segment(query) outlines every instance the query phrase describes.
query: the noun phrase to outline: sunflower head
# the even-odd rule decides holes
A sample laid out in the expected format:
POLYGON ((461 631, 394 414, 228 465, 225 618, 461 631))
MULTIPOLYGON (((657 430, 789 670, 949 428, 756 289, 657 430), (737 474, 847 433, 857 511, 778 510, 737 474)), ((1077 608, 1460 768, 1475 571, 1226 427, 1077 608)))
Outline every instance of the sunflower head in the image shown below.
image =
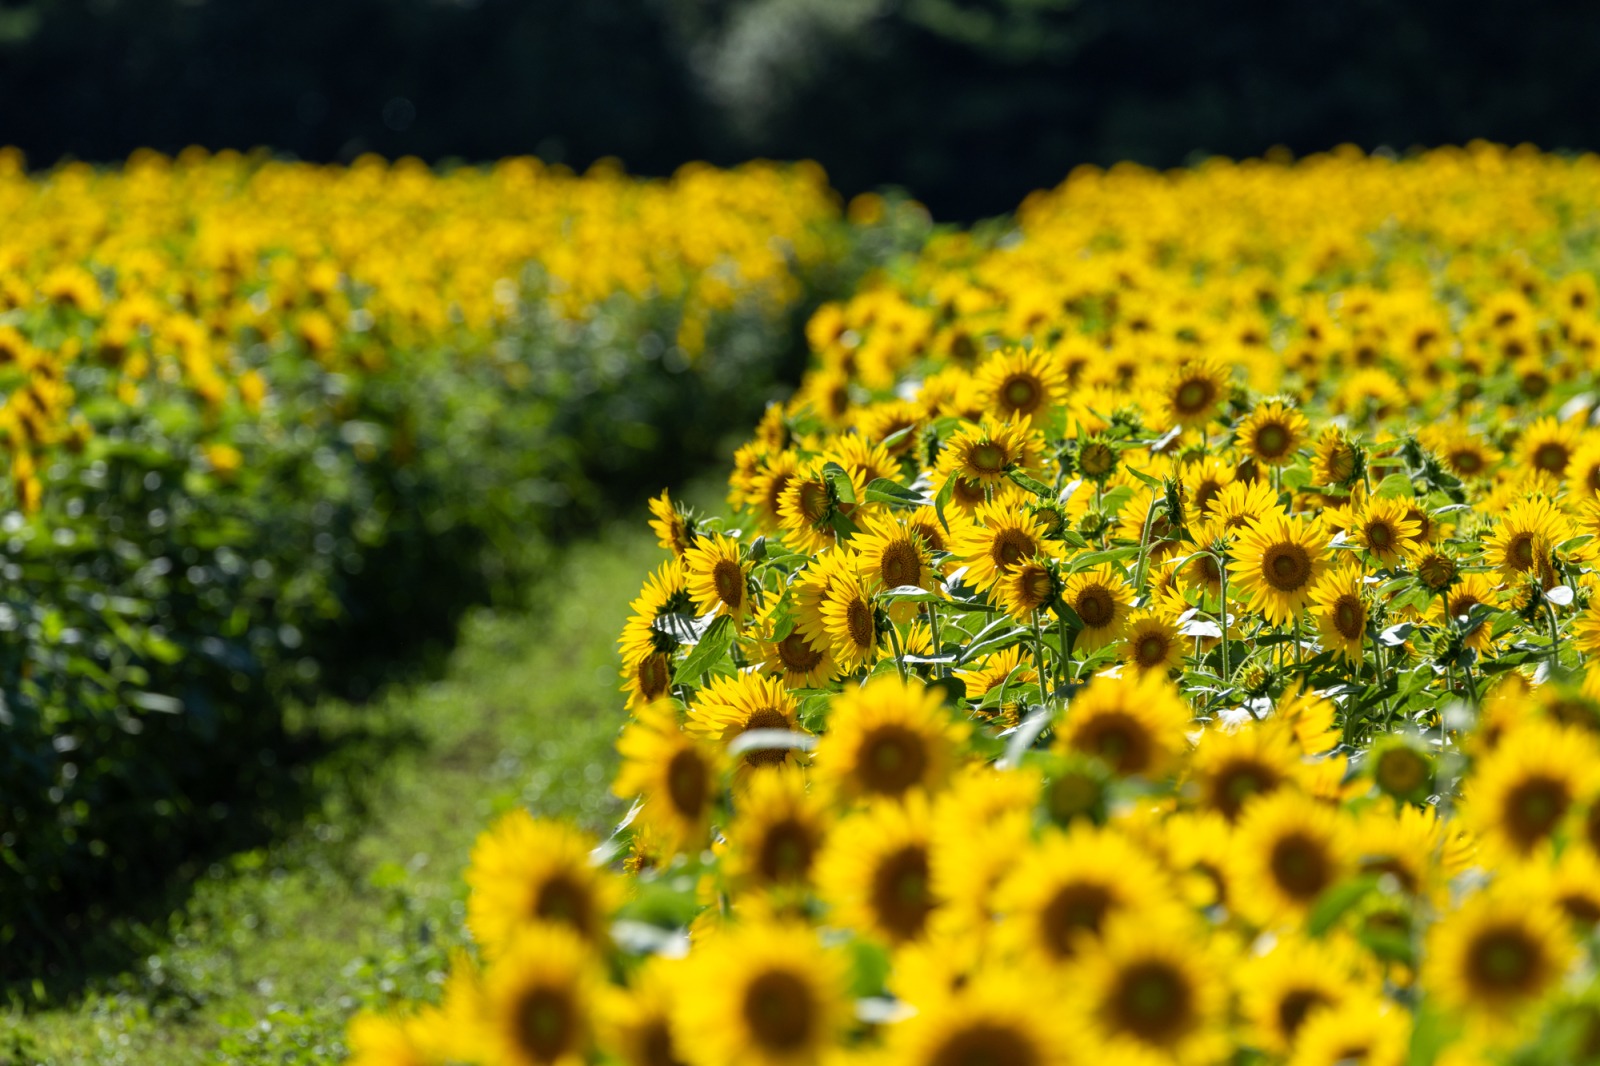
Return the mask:
POLYGON ((932 818, 928 801, 922 792, 912 792, 903 801, 879 800, 837 823, 818 862, 817 877, 821 895, 838 923, 897 945, 922 938, 940 901, 933 893, 931 874, 932 818))
POLYGON ((1192 723, 1192 712, 1175 687, 1160 675, 1146 674, 1133 677, 1096 677, 1069 704, 1064 721, 1057 723, 1056 751, 1064 755, 1076 754, 1097 757, 1118 775, 1161 776, 1188 747, 1187 733, 1192 723))
POLYGON ((1292 463, 1309 430, 1309 423, 1299 411, 1282 401, 1274 400, 1258 404, 1235 431, 1235 438, 1239 446, 1261 466, 1279 467, 1292 463))
POLYGON ((1403 734, 1393 733, 1376 740, 1367 755, 1366 766, 1378 788, 1387 795, 1404 802, 1415 802, 1426 799, 1434 783, 1435 770, 1433 760, 1416 739, 1403 734))
POLYGON ((1311 592, 1327 565, 1324 557, 1325 539, 1318 523, 1274 512, 1260 519, 1254 527, 1241 532, 1231 551, 1230 572, 1237 575, 1239 587, 1248 596, 1248 608, 1275 624, 1294 620, 1310 599, 1311 592))
POLYGON ((1118 640, 1124 634, 1133 598, 1133 589, 1120 569, 1110 563, 1097 568, 1081 571, 1067 578, 1061 589, 1060 601, 1076 615, 1082 626, 1074 639, 1074 647, 1088 655, 1118 640))
POLYGON ((594 1017, 603 986, 597 959, 589 945, 568 930, 546 926, 521 929, 504 945, 504 951, 491 963, 484 977, 484 1044, 494 1060, 513 1066, 579 1066, 587 1060, 593 1033, 594 1017))
POLYGON ((905 681, 886 673, 834 698, 829 718, 829 730, 819 743, 814 755, 818 777, 845 798, 900 797, 912 789, 939 790, 952 770, 967 735, 967 724, 953 721, 944 708, 940 690, 925 688, 921 681, 905 681))

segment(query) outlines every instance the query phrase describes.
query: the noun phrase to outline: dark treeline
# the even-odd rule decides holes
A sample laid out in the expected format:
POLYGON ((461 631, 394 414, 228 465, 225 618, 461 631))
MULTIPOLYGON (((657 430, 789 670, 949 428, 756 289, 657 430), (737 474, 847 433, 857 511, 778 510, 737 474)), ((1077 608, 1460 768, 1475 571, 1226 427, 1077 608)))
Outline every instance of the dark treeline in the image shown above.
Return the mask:
POLYGON ((618 156, 636 173, 666 173, 691 158, 726 163, 756 155, 818 158, 844 192, 902 184, 949 220, 1001 212, 1082 162, 1176 165, 1203 153, 1250 156, 1278 143, 1300 154, 1344 142, 1397 148, 1481 138, 1581 150, 1599 142, 1600 16, 1590 4, 1510 4, 1493 0, 1346 0, 1333 4, 1285 4, 1254 0, 412 0, 0 0, 0 140, 23 147, 36 167, 67 157, 113 162, 139 146, 265 147, 311 160, 346 160, 364 151, 474 161, 527 152, 581 167, 601 156, 618 156))

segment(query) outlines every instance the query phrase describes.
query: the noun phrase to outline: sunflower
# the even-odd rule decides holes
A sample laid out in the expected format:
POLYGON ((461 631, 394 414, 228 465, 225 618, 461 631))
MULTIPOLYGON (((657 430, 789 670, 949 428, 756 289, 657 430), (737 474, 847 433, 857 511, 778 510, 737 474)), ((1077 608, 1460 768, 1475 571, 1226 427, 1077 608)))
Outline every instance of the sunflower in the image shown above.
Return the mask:
POLYGON ((978 425, 964 425, 946 441, 937 461, 937 483, 955 475, 970 484, 992 488, 1008 481, 1007 471, 1015 467, 1034 472, 1039 470, 1039 445, 1028 422, 1009 424, 986 419, 978 425))
POLYGON ((1339 743, 1342 734, 1335 728, 1337 708, 1330 700, 1304 687, 1303 682, 1297 680, 1290 685, 1276 701, 1275 715, 1289 724, 1303 753, 1317 755, 1328 751, 1339 743))
POLYGON ((1313 485, 1346 488, 1361 480, 1365 469, 1365 455, 1361 448, 1340 427, 1330 425, 1321 432, 1314 447, 1311 468, 1313 485))
POLYGON ((1010 967, 979 968, 966 977, 959 992, 926 1002, 912 1002, 918 1013, 889 1031, 887 1060, 906 1066, 953 1066, 958 1063, 989 1066, 1063 1066, 1079 1060, 1073 1052, 1073 1034, 1055 1012, 1037 1010, 1035 1003, 1041 985, 1033 974, 1010 967))
POLYGON ((1567 468, 1568 494, 1572 501, 1592 501, 1600 491, 1600 435, 1586 434, 1572 456, 1567 468))
POLYGON ((1247 916, 1263 924, 1282 917, 1303 915, 1323 892, 1338 882, 1351 870, 1350 831, 1344 812, 1294 790, 1280 789, 1245 806, 1235 838, 1232 878, 1236 884, 1253 886, 1236 901, 1247 916))
POLYGON ((1261 518, 1254 527, 1242 532, 1231 550, 1238 586, 1248 595, 1248 608, 1276 624, 1295 620, 1310 598, 1311 591, 1327 565, 1323 555, 1325 538, 1318 523, 1273 512, 1261 518))
MULTIPOLYGON (((779 730, 801 733, 796 700, 778 679, 758 674, 741 674, 734 677, 714 677, 697 695, 689 709, 685 728, 688 733, 726 744, 747 730, 779 730)), ((740 762, 740 771, 792 765, 802 757, 791 748, 745 751, 740 762)))
POLYGON ((929 802, 923 794, 912 791, 902 802, 879 800, 837 823, 818 861, 816 877, 822 899, 831 906, 834 921, 843 926, 899 944, 920 938, 940 901, 932 893, 930 847, 932 824, 929 802))
POLYGON ((1490 477, 1502 458, 1501 453, 1488 441, 1465 426, 1457 424, 1440 427, 1424 434, 1430 449, 1453 474, 1465 481, 1473 481, 1490 477))
POLYGON ((1419 802, 1426 799, 1434 784, 1435 770, 1432 759, 1419 739, 1400 733, 1391 733, 1374 741, 1366 756, 1365 768, 1381 791, 1397 800, 1419 802))
POLYGON ((1370 963, 1365 965, 1359 950, 1348 940, 1335 938, 1313 939, 1295 935, 1280 936, 1266 953, 1247 959, 1241 967, 1237 984, 1241 994, 1241 1009, 1250 1026, 1251 1042, 1272 1054, 1286 1055, 1295 1047, 1298 1034, 1312 1013, 1337 1007, 1355 997, 1368 992, 1373 979, 1370 963))
POLYGON ((1445 915, 1429 930, 1422 972, 1423 987, 1446 1009, 1460 1012, 1471 1027, 1487 1034, 1505 1033, 1559 985, 1575 951, 1567 934, 1562 914, 1546 897, 1492 887, 1468 898, 1454 911, 1445 915))
POLYGON ((729 927, 699 948, 687 962, 681 986, 694 992, 678 997, 674 1006, 672 1036, 690 1066, 793 1066, 813 1062, 834 1042, 849 1018, 846 962, 832 949, 822 947, 812 931, 799 925, 760 922, 729 927))
POLYGON ((688 591, 698 609, 704 613, 714 612, 731 616, 741 629, 750 615, 751 605, 748 585, 750 564, 741 562, 740 544, 730 537, 720 534, 707 534, 697 539, 684 558, 688 591))
POLYGON ((631 604, 632 614, 626 623, 619 641, 625 690, 629 694, 628 706, 632 708, 664 695, 670 684, 670 655, 679 645, 676 623, 692 613, 693 603, 688 591, 686 575, 680 560, 672 559, 664 563, 648 578, 639 596, 631 604))
POLYGON ((1030 769, 997 770, 991 765, 967 764, 938 797, 933 808, 934 835, 931 856, 931 882, 934 895, 943 901, 934 933, 986 942, 995 890, 1032 845, 1034 818, 1042 782, 1041 774, 1030 769))
POLYGON ((879 479, 892 479, 900 472, 899 464, 882 445, 856 433, 845 433, 832 438, 822 457, 824 461, 837 463, 846 471, 859 499, 866 486, 879 479))
POLYGON ((1152 673, 1165 677, 1172 669, 1181 668, 1185 654, 1184 639, 1171 618, 1159 611, 1146 609, 1131 612, 1126 621, 1119 658, 1140 673, 1152 673))
POLYGON ((1237 821, 1247 800, 1254 796, 1268 794, 1293 780, 1300 760, 1300 754, 1291 729, 1279 719, 1257 723, 1253 722, 1231 732, 1209 729, 1200 736, 1188 768, 1203 807, 1219 812, 1230 822, 1237 821))
POLYGON ((675 558, 681 559, 695 543, 696 537, 692 524, 685 513, 674 505, 667 490, 663 490, 660 495, 649 500, 648 504, 651 515, 649 525, 656 534, 661 547, 672 552, 675 558))
MULTIPOLYGON (((1022 645, 1013 646, 985 656, 971 667, 954 671, 955 675, 966 687, 967 698, 981 705, 990 692, 1004 685, 1008 691, 1019 691, 1038 684, 1039 675, 1031 659, 1025 664, 1022 645)), ((1002 700, 998 706, 977 709, 976 713, 990 717, 1007 727, 1016 725, 1028 700, 1019 696, 1002 700)))
POLYGON ((1065 720, 1057 724, 1056 750, 1062 754, 1077 752, 1102 759, 1116 774, 1160 777, 1188 746, 1187 734, 1192 726, 1192 712, 1176 688, 1164 677, 1148 673, 1133 678, 1097 676, 1068 705, 1065 720))
POLYGON ((738 798, 736 815, 727 829, 729 875, 732 880, 764 888, 807 884, 824 842, 830 825, 822 798, 808 789, 804 773, 796 768, 785 768, 777 772, 755 775, 738 798))
POLYGON ((1600 596, 1595 596, 1587 610, 1574 621, 1571 633, 1571 639, 1574 646, 1583 653, 1590 656, 1600 655, 1600 596))
POLYGON ((476 839, 465 879, 470 890, 467 906, 467 925, 487 957, 495 959, 520 931, 530 926, 553 925, 567 927, 584 940, 599 943, 608 937, 608 918, 623 901, 624 885, 614 874, 595 866, 591 856, 597 842, 590 836, 560 822, 536 819, 525 809, 519 807, 502 816, 476 839))
POLYGON ((1373 497, 1369 499, 1354 516, 1354 521, 1349 531, 1350 540, 1364 549, 1383 566, 1393 568, 1410 549, 1411 545, 1420 539, 1421 528, 1418 522, 1408 517, 1408 506, 1403 500, 1373 497))
MULTIPOLYGON (((1474 607, 1480 604, 1497 606, 1500 599, 1499 585, 1489 574, 1469 573, 1461 576, 1460 581, 1450 587, 1442 599, 1431 604, 1427 615, 1428 619, 1441 626, 1468 616, 1474 607)), ((1481 654, 1487 651, 1493 640, 1492 625, 1482 624, 1464 639, 1465 646, 1476 649, 1481 654)))
POLYGON ((1159 391, 1167 424, 1193 428, 1204 426, 1219 410, 1229 388, 1229 371, 1218 362, 1204 357, 1192 357, 1182 361, 1168 376, 1159 391))
POLYGON ((613 793, 623 800, 642 799, 640 818, 657 828, 669 853, 683 846, 697 847, 705 842, 709 817, 719 789, 724 764, 720 750, 680 730, 676 706, 663 699, 639 708, 633 721, 626 725, 616 745, 623 762, 612 784, 613 793))
POLYGON ((882 636, 878 614, 873 605, 870 592, 859 576, 860 564, 853 552, 845 557, 846 563, 843 573, 835 574, 818 606, 822 629, 839 674, 850 675, 877 662, 882 636))
POLYGON ((441 1012, 434 1008, 425 1008, 411 1017, 394 1017, 381 1015, 364 1010, 357 1013, 348 1023, 346 1040, 349 1050, 348 1066, 444 1066, 453 1059, 464 1057, 452 1054, 440 1041, 441 1012))
POLYGON ((1249 528, 1268 515, 1283 513, 1278 501, 1278 494, 1268 482, 1236 480, 1225 487, 1212 499, 1207 515, 1209 520, 1203 527, 1212 531, 1213 538, 1223 531, 1231 533, 1249 528))
POLYGON ((1036 348, 1032 350, 1003 350, 990 355, 974 376, 984 405, 998 418, 1010 422, 1027 420, 1054 407, 1064 398, 1067 386, 1066 373, 1055 356, 1047 350, 1036 348))
POLYGON ((1309 423, 1299 411, 1281 401, 1274 400, 1258 404, 1235 430, 1235 442, 1260 465, 1275 467, 1287 465, 1293 461, 1309 430, 1309 423))
POLYGON ((918 404, 903 400, 892 400, 874 403, 859 409, 856 416, 856 430, 867 440, 883 444, 889 454, 897 459, 907 456, 917 447, 917 428, 925 422, 926 414, 918 404), (889 437, 910 430, 892 446, 884 443, 889 437))
POLYGON ((601 1045, 625 1066, 670 1066, 685 1059, 676 1046, 670 1023, 674 1008, 681 996, 684 962, 654 955, 646 959, 632 974, 627 992, 616 991, 602 1003, 599 1031, 601 1045))
POLYGON ((920 681, 905 682, 888 673, 833 698, 827 730, 813 754, 818 779, 843 799, 899 797, 915 788, 936 792, 946 781, 961 751, 969 729, 965 722, 953 721, 942 705, 941 690, 925 688, 920 681))
MULTIPOLYGON (((839 500, 837 491, 824 474, 822 460, 811 460, 801 467, 785 482, 778 504, 779 526, 786 539, 799 551, 813 553, 821 551, 833 545, 837 539, 835 519, 848 514, 848 507, 839 500)), ((857 497, 861 498, 865 486, 852 485, 857 497)))
POLYGON ((1484 543, 1486 561, 1497 568, 1507 580, 1516 580, 1520 575, 1543 571, 1548 565, 1548 558, 1555 545, 1567 539, 1570 534, 1570 522, 1548 499, 1541 496, 1531 496, 1511 505, 1484 543))
POLYGON ((977 522, 952 544, 952 553, 967 561, 966 583, 981 591, 987 591, 999 582, 1006 572, 1035 557, 1052 557, 1057 548, 1048 540, 1044 527, 1036 518, 1012 508, 1006 501, 979 506, 977 522))
POLYGON ((1543 721, 1529 721, 1512 730, 1479 764, 1463 789, 1462 820, 1492 852, 1512 858, 1527 856, 1550 839, 1571 809, 1600 792, 1600 752, 1589 733, 1543 721))
POLYGON ((1362 661, 1368 611, 1362 593, 1364 583, 1363 572, 1356 566, 1348 563, 1326 573, 1312 588, 1310 598, 1312 616, 1318 627, 1324 647, 1339 654, 1354 667, 1362 661))
POLYGON ((1552 476, 1559 479, 1565 477, 1569 464, 1581 441, 1581 428, 1576 424, 1558 422, 1554 417, 1545 416, 1523 431, 1517 443, 1516 459, 1523 468, 1552 476))
POLYGON ((757 617, 758 632, 757 645, 761 660, 761 668, 764 672, 782 680, 785 686, 794 689, 823 688, 834 675, 835 669, 829 644, 824 641, 820 647, 799 630, 797 625, 791 624, 788 631, 781 639, 775 637, 776 630, 774 620, 778 607, 778 601, 772 601, 757 617))
POLYGON ((786 488, 799 471, 799 458, 791 451, 785 450, 768 454, 764 459, 761 468, 751 476, 745 502, 753 508, 760 529, 767 534, 777 533, 783 520, 781 506, 786 488))
POLYGON ((1356 816, 1354 838, 1360 869, 1364 873, 1394 878, 1396 889, 1411 897, 1431 896, 1444 887, 1445 880, 1457 871, 1446 869, 1443 863, 1450 828, 1433 807, 1420 807, 1407 803, 1392 808, 1385 804, 1365 808, 1356 816))
POLYGON ((1411 1016, 1409 1012, 1387 1001, 1374 990, 1364 990, 1349 996, 1338 1004, 1312 1011, 1300 1029, 1288 1066, 1346 1066, 1356 1062, 1366 1066, 1401 1066, 1408 1061, 1411 1043, 1411 1016))
POLYGON ((1074 611, 1084 625, 1073 641, 1074 648, 1091 654, 1121 638, 1126 628, 1127 618, 1134 597, 1132 588, 1119 568, 1107 564, 1095 569, 1080 571, 1067 578, 1060 592, 1061 602, 1074 611))
POLYGON ((1026 560, 1016 567, 1006 572, 993 591, 1002 609, 1014 619, 1025 623, 1039 611, 1047 609, 1058 599, 1061 589, 1056 569, 1047 561, 1035 558, 1026 560))
POLYGON ((1157 1061, 1184 1064, 1210 1063, 1219 1060, 1229 1049, 1225 1028, 1227 1002, 1226 961, 1219 957, 1220 940, 1205 938, 1185 912, 1167 909, 1110 917, 1099 941, 1087 945, 1066 976, 1066 986, 1078 991, 1069 1003, 1075 1027, 1082 1033, 1087 1061, 1157 1061))
POLYGON ((1057 966, 1077 956, 1088 941, 1099 936, 1106 922, 1116 914, 1142 914, 1173 900, 1171 882, 1157 862, 1123 832, 1079 824, 1065 831, 1047 829, 1037 844, 1023 853, 994 895, 994 905, 1001 918, 997 927, 1000 948, 1044 967, 1057 966))
POLYGON ((1189 463, 1183 468, 1181 478, 1184 494, 1195 515, 1206 516, 1214 499, 1237 478, 1234 465, 1216 457, 1207 457, 1197 462, 1189 463))
POLYGON ((597 959, 588 944, 565 928, 537 926, 517 930, 484 975, 484 1043, 494 1061, 513 1066, 580 1066, 587 1061, 592 1038, 593 1018, 604 986, 597 959))

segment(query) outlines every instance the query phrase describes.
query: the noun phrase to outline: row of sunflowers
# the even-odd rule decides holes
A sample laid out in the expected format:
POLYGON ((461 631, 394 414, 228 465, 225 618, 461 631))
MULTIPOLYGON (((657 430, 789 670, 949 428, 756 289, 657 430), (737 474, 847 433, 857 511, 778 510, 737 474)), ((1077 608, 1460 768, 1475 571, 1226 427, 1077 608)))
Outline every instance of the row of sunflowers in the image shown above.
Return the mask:
POLYGON ((1293 163, 1214 161, 1192 170, 1086 169, 1024 203, 1012 229, 949 235, 809 321, 813 365, 792 401, 771 408, 733 462, 729 517, 700 517, 659 496, 651 520, 669 557, 646 581, 620 640, 627 711, 614 792, 633 807, 608 840, 515 810, 482 834, 467 872, 470 951, 456 960, 439 1002, 356 1016, 348 1036, 358 1066, 449 1063, 928 1064, 1210 1063, 1373 1064, 1569 1063, 1600 1058, 1595 926, 1600 917, 1600 452, 1596 262, 1600 161, 1475 145, 1399 161, 1342 151, 1293 163))
POLYGON ((0 155, 0 440, 10 467, 0 494, 0 713, 5 801, 0 807, 0 943, 20 976, 63 943, 192 855, 225 842, 292 801, 283 705, 330 692, 359 696, 428 641, 446 640, 461 609, 494 595, 515 595, 553 538, 598 518, 643 479, 709 452, 772 395, 802 316, 881 250, 904 238, 881 208, 851 227, 819 168, 756 163, 729 170, 688 166, 668 180, 640 180, 604 164, 582 175, 527 159, 436 172, 413 160, 328 167, 192 150, 174 158, 141 152, 120 169, 70 165, 33 175, 15 151, 0 155))

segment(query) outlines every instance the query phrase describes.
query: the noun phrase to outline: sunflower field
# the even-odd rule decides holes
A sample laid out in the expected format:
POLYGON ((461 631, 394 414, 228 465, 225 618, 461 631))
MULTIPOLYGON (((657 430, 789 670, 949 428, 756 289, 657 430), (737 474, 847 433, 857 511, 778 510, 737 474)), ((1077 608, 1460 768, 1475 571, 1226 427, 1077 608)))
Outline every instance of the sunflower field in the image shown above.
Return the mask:
POLYGON ((856 263, 895 241, 885 211, 850 226, 819 168, 756 163, 729 170, 687 166, 669 180, 638 180, 606 165, 581 175, 526 159, 436 172, 411 159, 332 168, 192 150, 175 159, 144 152, 117 169, 70 165, 31 175, 15 151, 0 155, 0 435, 8 464, 0 498, 0 779, 0 937, 8 978, 96 922, 119 897, 258 822, 295 783, 282 766, 297 756, 283 730, 283 706, 330 692, 361 696, 449 631, 468 603, 516 596, 555 539, 589 527, 633 488, 712 454, 721 435, 757 414, 784 375, 796 318, 847 284, 856 263))
POLYGON ((457 957, 438 1001, 357 1015, 348 1030, 354 1064, 919 1064, 1570 1063, 1600 1056, 1600 666, 1600 415, 1599 160, 1475 145, 1398 160, 1342 151, 1298 161, 1210 162, 1191 170, 1085 169, 1022 204, 1013 221, 940 236, 809 319, 810 369, 792 400, 769 408, 732 463, 729 517, 696 516, 661 494, 650 507, 666 560, 646 579, 620 638, 625 722, 614 793, 633 807, 608 840, 516 809, 485 829, 466 872, 472 952, 457 957))

